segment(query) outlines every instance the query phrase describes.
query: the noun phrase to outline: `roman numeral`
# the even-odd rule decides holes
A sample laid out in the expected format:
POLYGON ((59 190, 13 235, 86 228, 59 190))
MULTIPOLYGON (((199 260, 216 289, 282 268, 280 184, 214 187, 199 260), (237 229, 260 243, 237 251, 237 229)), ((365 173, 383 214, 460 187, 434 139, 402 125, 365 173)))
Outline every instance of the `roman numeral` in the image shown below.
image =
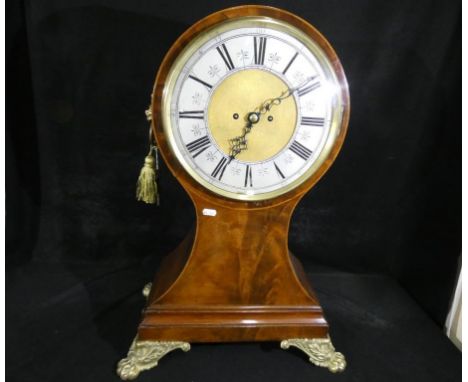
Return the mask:
POLYGON ((204 119, 204 111, 180 111, 179 114, 179 118, 202 119, 204 119))
POLYGON ((254 63, 257 65, 263 65, 264 63, 265 58, 266 42, 267 41, 266 37, 255 37, 254 35, 254 63))
POLYGON ((307 94, 316 89, 320 87, 320 82, 316 82, 298 89, 298 96, 300 97, 307 94))
POLYGON ((300 143, 296 141, 294 141, 289 148, 290 150, 303 159, 306 160, 311 156, 313 152, 309 149, 304 146, 300 143))
POLYGON ((289 62, 285 68, 282 73, 285 74, 286 74, 286 73, 294 61, 297 57, 298 56, 298 52, 296 52, 289 62))
POLYGON ((225 44, 223 44, 221 45, 222 49, 219 47, 216 48, 218 52, 222 58, 228 69, 229 70, 231 70, 235 68, 234 64, 233 63, 225 44), (224 54, 223 52, 224 50, 224 54))
POLYGON ((284 179, 285 177, 284 175, 275 162, 273 162, 274 164, 274 166, 277 172, 280 176, 280 177, 284 179))
POLYGON ((325 120, 324 118, 310 117, 302 117, 301 120, 301 125, 312 126, 316 126, 323 127, 324 125, 325 120))
POLYGON ((211 144, 211 142, 208 136, 204 136, 204 137, 199 138, 186 145, 187 150, 191 153, 192 153, 193 158, 195 158, 208 148, 211 144))
POLYGON ((252 178, 252 170, 250 166, 251 165, 246 165, 245 178, 244 188, 245 187, 253 187, 252 178))
POLYGON ((221 180, 226 168, 229 163, 226 157, 222 157, 222 158, 217 165, 211 174, 212 177, 217 178, 220 180, 221 180))
POLYGON ((212 88, 212 85, 211 85, 196 77, 192 75, 189 75, 188 77, 197 82, 198 82, 207 87, 210 89, 212 88))

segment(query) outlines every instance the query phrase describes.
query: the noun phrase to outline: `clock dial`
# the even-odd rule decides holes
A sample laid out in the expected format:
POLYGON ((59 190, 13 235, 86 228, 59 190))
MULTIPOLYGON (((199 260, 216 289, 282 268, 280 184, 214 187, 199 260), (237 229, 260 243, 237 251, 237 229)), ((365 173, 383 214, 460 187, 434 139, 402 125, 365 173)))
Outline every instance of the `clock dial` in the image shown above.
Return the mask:
POLYGON ((196 181, 214 192, 234 199, 253 200, 267 199, 284 193, 296 187, 313 173, 326 158, 341 123, 343 102, 341 88, 328 58, 314 41, 291 26, 273 22, 268 19, 257 18, 221 24, 208 34, 194 39, 174 64, 162 105, 165 116, 165 127, 171 147, 182 165, 196 181))

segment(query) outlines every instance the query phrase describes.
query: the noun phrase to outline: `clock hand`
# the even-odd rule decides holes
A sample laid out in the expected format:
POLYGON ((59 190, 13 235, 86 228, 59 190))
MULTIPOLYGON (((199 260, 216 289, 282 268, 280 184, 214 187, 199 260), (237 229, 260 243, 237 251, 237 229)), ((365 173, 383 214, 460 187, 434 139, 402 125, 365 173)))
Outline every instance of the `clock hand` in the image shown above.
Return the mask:
POLYGON ((259 122, 259 117, 257 113, 253 112, 248 114, 246 118, 248 122, 244 128, 242 134, 229 140, 230 148, 229 159, 229 163, 241 152, 247 149, 247 143, 246 136, 251 130, 253 124, 259 122))
POLYGON ((298 90, 302 88, 318 76, 312 76, 307 78, 303 82, 298 85, 294 87, 289 88, 282 92, 280 96, 275 98, 269 99, 263 102, 261 106, 254 110, 260 115, 264 114, 269 111, 270 111, 273 106, 281 104, 282 101, 288 98, 292 95, 298 90))
POLYGON ((262 103, 260 107, 258 107, 252 112, 248 113, 246 118, 247 122, 246 126, 243 129, 242 134, 231 139, 229 139, 230 148, 229 159, 229 163, 240 153, 248 148, 247 143, 246 135, 249 134, 254 124, 258 123, 260 120, 260 116, 270 111, 273 106, 280 105, 282 101, 294 94, 294 92, 303 87, 318 76, 311 76, 297 86, 289 88, 282 92, 279 97, 268 99, 262 103))

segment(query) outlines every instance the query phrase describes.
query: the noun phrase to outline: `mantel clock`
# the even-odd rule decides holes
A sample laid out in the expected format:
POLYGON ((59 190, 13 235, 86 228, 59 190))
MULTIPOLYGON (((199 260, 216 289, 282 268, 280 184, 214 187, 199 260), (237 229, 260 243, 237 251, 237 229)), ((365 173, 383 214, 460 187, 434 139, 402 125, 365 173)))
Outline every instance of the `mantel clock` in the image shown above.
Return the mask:
POLYGON ((281 341, 281 348, 298 347, 306 353, 312 363, 338 372, 345 368, 345 357, 334 349, 329 336, 329 328, 320 305, 299 261, 288 251, 288 232, 290 219, 296 205, 330 167, 343 143, 349 119, 349 93, 343 69, 333 48, 315 28, 299 17, 279 9, 262 6, 241 6, 214 13, 193 25, 175 42, 163 60, 156 77, 149 114, 155 143, 172 173, 190 196, 196 210, 196 225, 177 248, 164 260, 153 283, 144 288, 147 301, 137 335, 126 358, 119 362, 118 373, 124 379, 134 379, 141 371, 155 366, 161 357, 175 349, 190 350, 190 342, 281 341))

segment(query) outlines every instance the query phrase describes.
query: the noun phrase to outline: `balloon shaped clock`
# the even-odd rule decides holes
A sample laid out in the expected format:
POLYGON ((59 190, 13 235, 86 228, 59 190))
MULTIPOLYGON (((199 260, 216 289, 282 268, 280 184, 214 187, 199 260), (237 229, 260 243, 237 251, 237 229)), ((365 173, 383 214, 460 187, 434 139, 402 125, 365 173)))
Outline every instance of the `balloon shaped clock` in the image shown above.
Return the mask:
MULTIPOLYGON (((174 349, 190 350, 190 343, 248 341, 281 341, 281 348, 294 346, 304 351, 312 363, 339 372, 346 367, 344 356, 335 350, 328 334, 329 328, 320 305, 300 263, 288 250, 288 232, 290 219, 296 205, 329 168, 340 150, 348 126, 350 104, 347 82, 341 65, 331 45, 315 28, 299 17, 279 9, 262 6, 240 6, 215 13, 194 24, 173 44, 159 68, 154 87, 151 106, 147 113, 152 121, 152 136, 168 167, 192 199, 196 212, 196 226, 163 262, 152 284, 148 284, 144 290, 147 301, 137 335, 126 357, 118 363, 118 373, 122 379, 134 379, 141 371, 156 366, 160 358, 174 349)), ((148 155, 145 168, 153 163, 148 155)))

